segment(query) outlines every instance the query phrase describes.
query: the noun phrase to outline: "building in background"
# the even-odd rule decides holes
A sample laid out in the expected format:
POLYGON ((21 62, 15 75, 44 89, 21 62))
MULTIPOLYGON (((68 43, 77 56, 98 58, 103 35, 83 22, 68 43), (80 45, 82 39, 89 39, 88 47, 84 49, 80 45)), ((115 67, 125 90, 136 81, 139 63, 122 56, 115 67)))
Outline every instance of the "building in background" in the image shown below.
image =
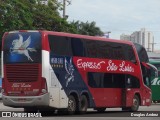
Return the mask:
POLYGON ((148 51, 152 51, 153 53, 154 49, 154 37, 152 32, 148 31, 144 28, 143 27, 140 31, 136 31, 134 32, 130 35, 128 35, 122 34, 120 37, 121 40, 127 40, 143 45, 146 49, 148 51))
POLYGON ((122 34, 120 37, 121 40, 127 40, 131 41, 131 35, 122 34))

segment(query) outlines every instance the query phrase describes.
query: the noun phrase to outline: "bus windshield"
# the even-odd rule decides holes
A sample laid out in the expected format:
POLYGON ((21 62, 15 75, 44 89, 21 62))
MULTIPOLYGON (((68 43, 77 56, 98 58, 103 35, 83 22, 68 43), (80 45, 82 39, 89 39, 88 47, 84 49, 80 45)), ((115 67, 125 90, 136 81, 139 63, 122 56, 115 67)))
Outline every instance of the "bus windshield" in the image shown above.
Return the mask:
POLYGON ((38 32, 17 32, 13 33, 9 33, 9 34, 5 36, 4 41, 4 45, 3 49, 4 53, 4 57, 3 62, 7 64, 14 63, 40 63, 41 61, 41 34, 38 32))

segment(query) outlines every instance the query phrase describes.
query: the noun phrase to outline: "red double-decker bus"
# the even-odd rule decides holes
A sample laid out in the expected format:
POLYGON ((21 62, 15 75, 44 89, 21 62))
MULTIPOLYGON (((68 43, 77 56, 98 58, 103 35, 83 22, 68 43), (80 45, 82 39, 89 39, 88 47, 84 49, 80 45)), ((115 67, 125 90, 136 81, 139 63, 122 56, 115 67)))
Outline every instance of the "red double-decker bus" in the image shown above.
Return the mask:
POLYGON ((147 65, 148 59, 147 53, 143 47, 128 41, 115 40, 111 39, 81 35, 58 32, 46 31, 32 31, 22 30, 18 31, 6 32, 3 37, 2 48, 2 81, 2 97, 4 105, 14 107, 23 107, 26 111, 33 110, 49 109, 49 108, 61 110, 66 110, 70 113, 78 112, 83 113, 87 112, 87 108, 93 108, 100 112, 105 111, 106 108, 111 108, 120 107, 124 110, 138 111, 139 106, 149 106, 151 103, 151 94, 149 74, 149 66, 147 65))

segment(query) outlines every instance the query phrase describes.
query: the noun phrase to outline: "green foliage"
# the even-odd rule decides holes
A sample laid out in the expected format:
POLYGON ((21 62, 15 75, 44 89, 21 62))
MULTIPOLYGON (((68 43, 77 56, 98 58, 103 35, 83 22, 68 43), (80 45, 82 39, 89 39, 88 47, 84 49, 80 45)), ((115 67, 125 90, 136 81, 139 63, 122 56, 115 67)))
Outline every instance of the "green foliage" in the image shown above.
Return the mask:
POLYGON ((2 36, 6 31, 21 30, 28 30, 43 29, 53 31, 60 31, 76 33, 76 29, 66 21, 66 19, 61 18, 59 14, 58 9, 60 6, 60 4, 55 0, 50 0, 48 6, 40 4, 40 0, 0 0, 0 38, 2 38, 2 36))
POLYGON ((23 29, 32 29, 32 25, 33 21, 32 17, 33 15, 31 11, 31 7, 33 4, 33 2, 29 2, 28 0, 0 0, 0 24, 1 22, 0 27, 0 38, 4 32, 7 31, 23 29))
MULTIPOLYGON (((63 9, 63 7, 62 3, 58 2, 58 0, 50 0, 48 4, 49 5, 44 5, 40 4, 40 0, 0 0, 0 38, 2 38, 2 35, 7 31, 20 30, 28 30, 43 29, 53 31, 58 31, 74 33, 88 35, 96 36, 97 35, 102 35, 103 33, 98 26, 97 28, 95 22, 88 23, 90 22, 83 23, 85 22, 78 22, 80 21, 74 22, 74 21, 70 23, 65 19, 61 18, 58 11, 63 9)), ((1 44, 1 40, 0 42, 1 44)))
POLYGON ((79 34, 87 35, 94 36, 102 36, 104 33, 99 29, 101 28, 97 27, 95 22, 94 21, 90 23, 87 21, 86 23, 78 21, 74 21, 70 23, 74 26, 75 26, 79 34))

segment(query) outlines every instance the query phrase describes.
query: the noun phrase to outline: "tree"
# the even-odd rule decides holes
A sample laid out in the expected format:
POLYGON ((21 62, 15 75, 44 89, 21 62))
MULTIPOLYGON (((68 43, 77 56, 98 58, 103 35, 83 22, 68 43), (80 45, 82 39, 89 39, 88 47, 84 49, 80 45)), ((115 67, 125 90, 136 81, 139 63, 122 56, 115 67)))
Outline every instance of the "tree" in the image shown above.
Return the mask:
POLYGON ((48 5, 44 5, 40 4, 40 0, 0 0, 0 38, 2 38, 3 33, 7 31, 20 30, 29 30, 42 29, 54 31, 59 31, 68 32, 77 33, 75 27, 67 22, 67 20, 60 17, 62 16, 59 15, 58 8, 60 7, 59 3, 55 0, 50 0, 48 5))
POLYGON ((90 23, 87 21, 86 23, 78 21, 74 21, 70 23, 74 26, 75 26, 79 34, 87 35, 96 36, 102 36, 104 34, 99 27, 97 27, 95 22, 94 21, 90 23))
POLYGON ((36 29, 44 29, 54 31, 59 31, 76 33, 76 28, 75 30, 74 26, 70 25, 67 21, 67 20, 60 17, 58 10, 59 4, 55 2, 51 1, 52 2, 49 2, 48 6, 40 4, 36 6, 35 10, 33 12, 34 15, 33 18, 34 19, 33 26, 35 26, 36 29))
POLYGON ((59 0, 49 0, 49 1, 48 5, 42 5, 40 2, 40 0, 0 0, 0 38, 2 38, 3 33, 7 31, 20 30, 30 30, 43 29, 53 31, 58 31, 65 32, 76 33, 80 34, 96 36, 97 35, 101 35, 104 33, 99 29, 101 28, 97 27, 95 22, 90 22, 92 23, 86 22, 87 23, 77 21, 77 22, 72 21, 74 22, 69 23, 66 18, 62 18, 60 15, 58 9, 59 11, 62 7, 62 4, 57 1, 59 0))

